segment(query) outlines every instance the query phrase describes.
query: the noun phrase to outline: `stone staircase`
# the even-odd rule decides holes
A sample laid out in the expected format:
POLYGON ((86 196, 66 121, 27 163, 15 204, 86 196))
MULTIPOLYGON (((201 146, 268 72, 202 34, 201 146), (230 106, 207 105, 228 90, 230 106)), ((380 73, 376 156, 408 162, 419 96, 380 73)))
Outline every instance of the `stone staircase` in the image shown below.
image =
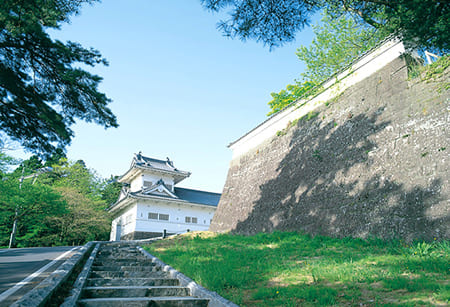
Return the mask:
POLYGON ((190 289, 179 285, 179 280, 172 278, 153 262, 139 251, 136 246, 131 243, 109 243, 107 244, 102 244, 98 251, 85 284, 81 292, 80 297, 77 302, 78 306, 189 306, 208 306, 209 299, 195 297, 191 296, 190 289))

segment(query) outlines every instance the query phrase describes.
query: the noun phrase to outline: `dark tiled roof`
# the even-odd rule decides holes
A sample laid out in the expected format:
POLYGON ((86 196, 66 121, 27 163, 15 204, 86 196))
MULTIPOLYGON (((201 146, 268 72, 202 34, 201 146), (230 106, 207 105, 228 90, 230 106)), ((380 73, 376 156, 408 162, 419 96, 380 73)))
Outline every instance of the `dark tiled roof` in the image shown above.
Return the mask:
POLYGON ((175 194, 181 199, 189 202, 207 205, 213 206, 217 206, 219 202, 221 195, 222 194, 209 192, 176 187, 174 189, 175 194))
POLYGON ((162 195, 158 193, 146 193, 142 190, 134 192, 129 192, 129 195, 140 197, 155 197, 175 200, 179 200, 188 202, 193 203, 200 204, 217 207, 221 196, 221 194, 219 193, 208 192, 183 188, 175 187, 174 189, 174 193, 178 198, 173 197, 168 195, 162 195))
POLYGON ((137 154, 136 154, 133 161, 136 165, 141 166, 149 167, 161 170, 168 171, 170 171, 184 173, 186 172, 179 170, 178 169, 174 167, 173 162, 169 160, 169 158, 168 157, 166 161, 143 156, 139 153, 137 154))

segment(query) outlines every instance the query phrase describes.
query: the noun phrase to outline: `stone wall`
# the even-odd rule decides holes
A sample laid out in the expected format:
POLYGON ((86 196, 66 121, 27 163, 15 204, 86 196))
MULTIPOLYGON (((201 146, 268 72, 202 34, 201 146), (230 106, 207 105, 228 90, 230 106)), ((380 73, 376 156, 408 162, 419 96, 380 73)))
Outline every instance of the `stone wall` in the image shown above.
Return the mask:
POLYGON ((231 231, 244 234, 252 234, 260 232, 301 230, 308 233, 336 236, 399 238, 407 240, 419 239, 450 238, 450 203, 449 196, 450 136, 449 91, 442 88, 442 79, 449 80, 449 71, 438 80, 427 82, 407 79, 407 70, 404 59, 398 58, 369 77, 348 89, 338 97, 320 107, 313 113, 270 138, 255 148, 231 161, 228 175, 220 202, 210 227, 211 231, 231 231))

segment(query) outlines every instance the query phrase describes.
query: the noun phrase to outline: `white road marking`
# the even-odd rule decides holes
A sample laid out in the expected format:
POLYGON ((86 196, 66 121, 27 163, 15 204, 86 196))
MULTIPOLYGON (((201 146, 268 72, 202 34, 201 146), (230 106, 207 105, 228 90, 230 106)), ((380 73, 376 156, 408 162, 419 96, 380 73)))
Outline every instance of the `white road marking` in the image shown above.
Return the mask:
POLYGON ((50 267, 56 263, 58 261, 66 256, 70 253, 79 248, 80 247, 75 247, 70 250, 62 254, 41 268, 13 286, 13 287, 4 292, 0 294, 0 302, 4 300, 17 291, 25 285, 45 271, 50 267))

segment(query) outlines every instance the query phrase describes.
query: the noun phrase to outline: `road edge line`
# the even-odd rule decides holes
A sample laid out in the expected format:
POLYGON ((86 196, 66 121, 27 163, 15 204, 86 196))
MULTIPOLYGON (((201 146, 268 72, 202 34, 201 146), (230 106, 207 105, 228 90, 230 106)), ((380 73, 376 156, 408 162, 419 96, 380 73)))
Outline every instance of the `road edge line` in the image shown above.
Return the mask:
POLYGON ((83 259, 86 254, 92 252, 93 244, 97 243, 91 241, 80 248, 51 274, 34 288, 10 306, 10 307, 25 306, 30 307, 45 306, 46 302, 51 299, 53 294, 64 284, 74 271, 74 269, 83 259))
POLYGON ((4 292, 0 294, 0 302, 2 302, 3 301, 16 292, 35 278, 52 266, 58 261, 63 258, 70 253, 79 248, 80 247, 75 247, 68 251, 67 251, 56 258, 28 276, 4 292))

